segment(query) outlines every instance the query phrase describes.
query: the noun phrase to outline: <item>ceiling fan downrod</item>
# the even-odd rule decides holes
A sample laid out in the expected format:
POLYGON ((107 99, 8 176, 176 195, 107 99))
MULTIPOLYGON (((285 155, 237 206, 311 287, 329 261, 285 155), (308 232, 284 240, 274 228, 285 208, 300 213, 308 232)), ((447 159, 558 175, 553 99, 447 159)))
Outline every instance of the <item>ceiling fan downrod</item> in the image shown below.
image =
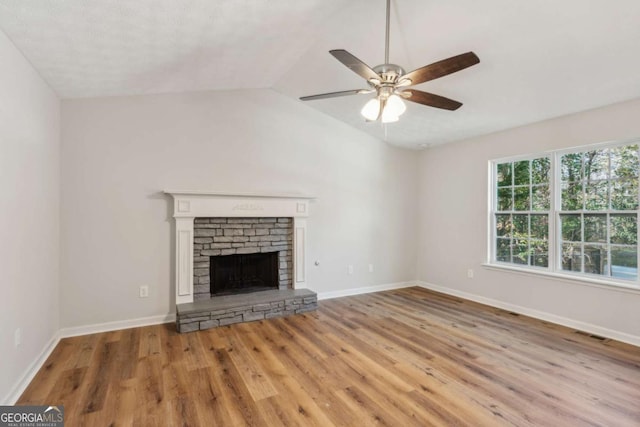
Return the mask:
POLYGON ((389 64, 389 43, 390 35, 389 37, 390 29, 390 0, 386 0, 386 19, 385 40, 385 64, 389 64))

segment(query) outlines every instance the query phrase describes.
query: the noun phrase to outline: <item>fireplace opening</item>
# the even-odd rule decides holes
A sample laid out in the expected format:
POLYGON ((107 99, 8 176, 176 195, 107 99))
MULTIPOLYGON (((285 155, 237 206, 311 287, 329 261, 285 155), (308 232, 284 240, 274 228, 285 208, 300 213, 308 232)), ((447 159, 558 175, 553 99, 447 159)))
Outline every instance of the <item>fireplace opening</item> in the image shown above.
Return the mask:
POLYGON ((265 253, 240 254, 210 257, 210 285, 211 295, 215 296, 254 292, 263 290, 278 289, 279 285, 278 268, 278 252, 269 252, 265 253))

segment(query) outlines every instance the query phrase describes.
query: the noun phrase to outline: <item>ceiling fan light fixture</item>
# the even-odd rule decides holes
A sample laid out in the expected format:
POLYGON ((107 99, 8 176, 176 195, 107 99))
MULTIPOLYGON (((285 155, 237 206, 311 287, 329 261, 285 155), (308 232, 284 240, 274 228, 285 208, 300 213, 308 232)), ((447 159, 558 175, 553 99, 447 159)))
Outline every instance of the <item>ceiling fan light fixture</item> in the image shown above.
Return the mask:
POLYGON ((387 112, 392 115, 397 116, 402 115, 406 110, 406 105, 398 95, 393 94, 388 97, 387 102, 385 106, 385 111, 382 113, 387 112))
POLYGON ((373 121, 377 120, 379 114, 380 104, 378 97, 376 97, 369 100, 363 107, 361 111, 361 115, 368 121, 373 121))
POLYGON ((379 117, 383 123, 390 123, 398 121, 400 116, 406 111, 406 105, 399 96, 393 94, 388 97, 381 115, 380 114, 380 96, 370 99, 363 107, 360 114, 368 121, 376 121, 379 117))

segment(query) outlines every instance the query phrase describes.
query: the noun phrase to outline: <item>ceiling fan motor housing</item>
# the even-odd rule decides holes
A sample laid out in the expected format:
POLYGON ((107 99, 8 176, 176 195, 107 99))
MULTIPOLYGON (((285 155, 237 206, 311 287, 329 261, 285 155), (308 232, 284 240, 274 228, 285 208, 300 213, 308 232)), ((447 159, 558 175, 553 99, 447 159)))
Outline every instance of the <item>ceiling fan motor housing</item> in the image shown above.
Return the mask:
POLYGON ((391 85, 396 83, 400 77, 407 73, 405 71, 401 66, 394 64, 383 64, 377 66, 373 68, 373 71, 377 73, 382 79, 381 84, 391 85))

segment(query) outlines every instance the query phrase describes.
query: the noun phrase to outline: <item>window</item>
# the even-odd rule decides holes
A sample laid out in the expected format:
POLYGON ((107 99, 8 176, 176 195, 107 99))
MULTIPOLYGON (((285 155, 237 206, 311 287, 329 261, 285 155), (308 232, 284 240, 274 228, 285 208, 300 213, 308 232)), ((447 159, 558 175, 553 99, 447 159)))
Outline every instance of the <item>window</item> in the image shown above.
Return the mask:
POLYGON ((550 160, 547 156, 530 160, 523 160, 497 164, 497 208, 495 214, 496 246, 496 260, 509 263, 548 267, 548 246, 550 203, 550 182, 549 178, 550 160))
POLYGON ((489 262, 540 271, 553 272, 595 277, 611 281, 638 284, 638 256, 639 160, 637 143, 601 145, 590 149, 560 151, 522 158, 492 161, 491 253, 489 262))
POLYGON ((637 144, 565 154, 560 157, 561 208, 559 214, 561 234, 561 270, 579 272, 624 279, 637 280, 637 274, 638 150, 637 144))

